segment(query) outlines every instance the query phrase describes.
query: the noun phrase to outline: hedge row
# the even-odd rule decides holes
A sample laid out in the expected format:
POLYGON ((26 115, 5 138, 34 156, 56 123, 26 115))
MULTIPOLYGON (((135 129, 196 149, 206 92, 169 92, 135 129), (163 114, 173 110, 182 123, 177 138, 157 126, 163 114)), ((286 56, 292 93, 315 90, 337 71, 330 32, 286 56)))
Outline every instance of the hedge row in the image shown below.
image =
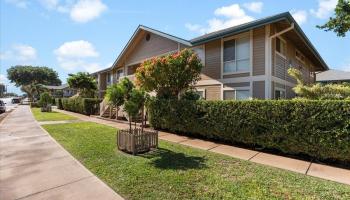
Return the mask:
POLYGON ((99 104, 100 104, 102 100, 101 99, 91 98, 83 98, 78 97, 74 98, 61 98, 60 100, 56 100, 57 104, 56 104, 59 109, 62 109, 87 115, 89 115, 98 114, 99 110, 99 104))
POLYGON ((194 101, 154 100, 149 103, 149 119, 150 123, 153 127, 191 135, 199 135, 207 138, 211 138, 233 143, 243 143, 252 146, 257 146, 270 149, 276 149, 285 153, 292 154, 302 154, 323 160, 327 159, 348 162, 350 162, 350 101, 322 101, 300 100, 274 100, 232 101, 194 101))

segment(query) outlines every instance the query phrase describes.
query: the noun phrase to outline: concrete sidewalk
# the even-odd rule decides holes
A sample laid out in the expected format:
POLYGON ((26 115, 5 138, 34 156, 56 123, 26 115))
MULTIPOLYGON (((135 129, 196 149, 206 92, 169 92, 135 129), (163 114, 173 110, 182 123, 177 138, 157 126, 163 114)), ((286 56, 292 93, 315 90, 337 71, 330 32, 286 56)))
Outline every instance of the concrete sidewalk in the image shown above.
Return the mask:
MULTIPOLYGON (((350 185, 350 170, 335 167, 316 163, 309 161, 300 160, 277 155, 270 154, 252 150, 217 143, 178 135, 166 132, 159 132, 159 139, 188 146, 221 154, 261 164, 279 168, 303 174, 337 182, 350 185)), ((119 123, 107 120, 100 119, 95 117, 90 117, 80 114, 66 111, 62 110, 56 110, 56 111, 71 115, 76 117, 82 120, 87 121, 108 125, 117 128, 128 128, 128 124, 119 123)))
POLYGON ((123 198, 117 194, 76 160, 42 129, 35 120, 30 110, 29 106, 19 106, 2 121, 0 125, 0 200, 28 199, 48 199, 52 200, 59 199, 82 199, 86 200, 105 199, 118 200, 123 198))

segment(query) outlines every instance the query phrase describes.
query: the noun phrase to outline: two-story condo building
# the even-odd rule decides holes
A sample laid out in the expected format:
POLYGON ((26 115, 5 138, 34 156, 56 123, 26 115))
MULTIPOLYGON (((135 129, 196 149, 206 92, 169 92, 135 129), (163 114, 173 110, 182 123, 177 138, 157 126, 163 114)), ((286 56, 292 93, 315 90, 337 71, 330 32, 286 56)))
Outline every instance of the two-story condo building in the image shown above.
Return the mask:
POLYGON ((195 86, 197 90, 204 99, 211 100, 242 99, 256 98, 261 99, 286 98, 293 98, 295 95, 292 89, 297 82, 287 74, 288 68, 293 67, 300 69, 306 81, 311 83, 315 81, 315 72, 323 71, 328 69, 327 65, 296 22, 288 11, 286 12, 207 34, 190 40, 185 40, 157 30, 141 25, 137 28, 133 35, 111 67, 94 73, 98 81, 99 95, 103 97, 107 86, 126 76, 133 80, 136 68, 144 61, 155 56, 160 56, 175 52, 185 48, 192 48, 202 60, 204 66, 201 73, 201 79, 195 86))

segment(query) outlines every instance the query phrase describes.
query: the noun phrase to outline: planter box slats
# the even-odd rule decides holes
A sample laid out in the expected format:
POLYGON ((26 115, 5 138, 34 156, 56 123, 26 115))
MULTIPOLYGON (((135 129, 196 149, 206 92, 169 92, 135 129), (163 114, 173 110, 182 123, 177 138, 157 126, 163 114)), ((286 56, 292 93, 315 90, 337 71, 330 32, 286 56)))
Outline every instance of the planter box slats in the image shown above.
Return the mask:
POLYGON ((117 133, 117 143, 118 149, 129 153, 135 154, 149 151, 153 148, 157 148, 158 146, 158 131, 143 131, 143 133, 141 129, 132 129, 132 131, 130 134, 130 130, 118 130, 117 133))

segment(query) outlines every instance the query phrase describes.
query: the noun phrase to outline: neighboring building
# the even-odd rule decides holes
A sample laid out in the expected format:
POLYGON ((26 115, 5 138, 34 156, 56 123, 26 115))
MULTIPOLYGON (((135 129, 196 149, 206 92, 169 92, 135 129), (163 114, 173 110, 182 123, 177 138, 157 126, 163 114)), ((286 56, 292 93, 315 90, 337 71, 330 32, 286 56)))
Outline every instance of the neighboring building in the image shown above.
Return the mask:
POLYGON ((345 82, 350 83, 350 72, 343 71, 337 70, 326 70, 328 71, 321 72, 316 74, 316 82, 325 83, 343 83, 345 82))
POLYGON ((64 85, 56 86, 43 86, 46 88, 50 91, 50 93, 54 98, 58 98, 65 97, 65 98, 73 96, 76 94, 77 94, 77 90, 75 89, 70 88, 68 84, 62 84, 64 85))
POLYGON ((164 55, 179 51, 184 48, 191 48, 198 54, 204 65, 201 75, 201 79, 195 86, 204 99, 211 100, 240 99, 248 99, 253 98, 262 99, 285 98, 293 98, 295 95, 292 89, 297 82, 287 74, 288 67, 294 67, 300 69, 306 81, 311 83, 315 81, 315 72, 329 70, 327 65, 296 22, 289 12, 276 15, 200 36, 191 40, 186 40, 140 25, 136 30, 124 48, 111 67, 94 73, 98 83, 99 96, 103 98, 107 86, 118 81, 122 77, 128 77, 133 80, 136 69, 144 61, 153 57, 164 55))

